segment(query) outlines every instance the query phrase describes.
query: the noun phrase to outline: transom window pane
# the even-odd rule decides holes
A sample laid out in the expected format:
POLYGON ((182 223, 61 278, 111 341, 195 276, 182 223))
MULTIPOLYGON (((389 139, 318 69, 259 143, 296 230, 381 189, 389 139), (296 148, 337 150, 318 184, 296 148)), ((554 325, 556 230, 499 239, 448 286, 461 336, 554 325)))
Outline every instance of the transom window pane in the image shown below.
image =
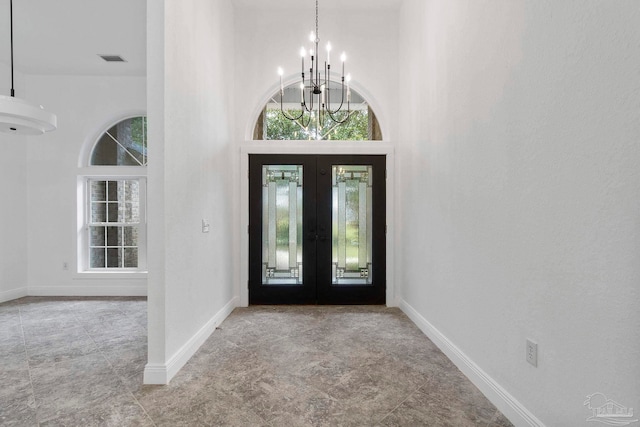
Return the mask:
POLYGON ((95 165, 128 166, 147 166, 147 124, 146 117, 141 116, 123 120, 110 128, 102 135, 94 147, 91 157, 90 164, 95 165))
MULTIPOLYGON (((336 122, 329 116, 324 116, 321 122, 313 111, 311 120, 290 120, 284 117, 281 110, 279 93, 275 94, 265 106, 255 125, 253 139, 258 140, 381 140, 382 136, 376 116, 363 97, 351 88, 351 98, 349 119, 344 124, 337 123, 346 117, 347 106, 346 101, 342 102, 343 108, 334 116, 336 122)), ((282 107, 290 117, 299 117, 301 110, 299 83, 284 87, 283 103, 282 107)), ((331 109, 335 110, 339 108, 343 99, 341 86, 339 82, 331 90, 331 109)))

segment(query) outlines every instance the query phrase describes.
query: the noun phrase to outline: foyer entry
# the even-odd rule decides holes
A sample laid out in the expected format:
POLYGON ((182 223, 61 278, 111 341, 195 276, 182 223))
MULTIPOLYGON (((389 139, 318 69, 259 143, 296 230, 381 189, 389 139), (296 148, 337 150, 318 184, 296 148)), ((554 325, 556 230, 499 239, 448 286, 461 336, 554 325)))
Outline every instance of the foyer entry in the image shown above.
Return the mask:
POLYGON ((386 197, 385 190, 385 155, 293 155, 251 154, 249 158, 249 304, 384 304, 386 279, 385 228, 386 197))

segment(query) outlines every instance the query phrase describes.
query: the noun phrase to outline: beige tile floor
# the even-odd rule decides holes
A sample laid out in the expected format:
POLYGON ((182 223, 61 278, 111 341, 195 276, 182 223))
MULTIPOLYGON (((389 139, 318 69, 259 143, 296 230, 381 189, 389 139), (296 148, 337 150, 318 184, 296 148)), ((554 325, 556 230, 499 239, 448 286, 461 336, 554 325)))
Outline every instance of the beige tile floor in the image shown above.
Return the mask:
POLYGON ((167 386, 142 386, 142 373, 146 360, 146 300, 138 298, 45 298, 27 297, 0 305, 0 426, 212 426, 225 425, 254 426, 511 426, 509 422, 415 326, 400 310, 378 306, 282 306, 236 309, 167 386))

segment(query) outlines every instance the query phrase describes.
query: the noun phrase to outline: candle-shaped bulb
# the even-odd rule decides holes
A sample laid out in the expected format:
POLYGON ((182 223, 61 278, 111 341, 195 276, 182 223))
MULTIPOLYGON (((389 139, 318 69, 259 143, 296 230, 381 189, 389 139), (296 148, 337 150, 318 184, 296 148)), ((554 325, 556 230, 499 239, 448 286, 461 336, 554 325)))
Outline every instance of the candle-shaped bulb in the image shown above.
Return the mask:
POLYGON ((312 49, 310 49, 309 53, 312 58, 314 55, 314 50, 312 49))
POLYGON ((315 43, 316 39, 314 32, 313 31, 310 33, 309 40, 313 43, 315 43))
POLYGON ((304 47, 301 47, 300 51, 300 55, 303 59, 306 55, 306 51, 304 47))
POLYGON ((330 58, 331 44, 328 42, 326 46, 327 52, 327 64, 330 64, 330 58))
POLYGON ((278 74, 281 78, 283 76, 284 72, 282 68, 280 67, 278 67, 278 74))
POLYGON ((343 52, 341 55, 341 61, 344 62, 346 61, 346 53, 343 52))
POLYGON ((278 72, 280 79, 280 93, 282 96, 284 92, 283 79, 284 70, 280 67, 278 67, 278 72))
POLYGON ((347 73, 346 80, 348 84, 351 80, 351 77, 350 72, 348 75, 347 73))

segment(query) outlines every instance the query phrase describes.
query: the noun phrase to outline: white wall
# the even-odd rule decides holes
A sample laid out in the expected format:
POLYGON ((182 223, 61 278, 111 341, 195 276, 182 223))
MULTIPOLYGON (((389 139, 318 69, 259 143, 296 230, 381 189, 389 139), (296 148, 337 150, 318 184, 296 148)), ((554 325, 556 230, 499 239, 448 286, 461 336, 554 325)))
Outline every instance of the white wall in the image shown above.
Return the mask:
POLYGON ((145 112, 146 90, 144 77, 107 77, 23 75, 16 73, 16 95, 57 114, 59 127, 56 131, 33 137, 1 135, 2 153, 0 160, 0 170, 3 205, 1 216, 0 263, 0 301, 31 295, 146 295, 146 279, 98 279, 77 273, 77 242, 76 238, 77 218, 77 177, 79 173, 78 162, 83 145, 92 143, 112 123, 127 114, 145 112), (64 262, 68 263, 68 271, 62 268, 64 262))
POLYGON ((26 136, 12 136, 0 133, 0 197, 2 201, 0 211, 0 303, 27 295, 27 255, 26 232, 27 228, 26 213, 27 199, 26 176, 26 136))
POLYGON ((84 145, 91 146, 100 135, 114 123, 131 114, 144 114, 146 110, 146 92, 145 77, 57 76, 31 75, 26 77, 27 92, 25 97, 31 102, 43 105, 45 109, 57 115, 58 129, 40 136, 28 137, 26 144, 26 177, 28 191, 25 210, 27 225, 26 239, 28 246, 28 291, 30 295, 146 295, 146 277, 135 279, 106 278, 77 273, 77 177, 82 171, 79 167, 79 157, 84 145), (65 262, 69 265, 68 270, 62 270, 65 262))
MULTIPOLYGON (((315 11, 313 3, 309 1, 308 8, 291 10, 261 8, 253 9, 238 9, 235 17, 236 51, 242 53, 236 56, 236 96, 240 101, 236 103, 236 137, 241 141, 251 137, 256 120, 268 98, 278 90, 279 78, 276 70, 281 66, 289 83, 299 81, 301 66, 299 52, 302 45, 308 50, 311 44, 308 40, 310 31, 315 30, 315 11)), ((319 28, 321 59, 326 59, 326 44, 330 41, 333 47, 331 62, 335 71, 340 72, 340 55, 344 50, 347 54, 346 71, 352 75, 352 86, 369 101, 383 127, 384 140, 393 140, 394 126, 397 101, 397 50, 398 12, 393 10, 324 10, 320 4, 319 28)), ((310 67, 307 60, 304 68, 310 67)), ((304 72, 308 78, 308 69, 304 72)))
MULTIPOLYGON (((0 302, 6 301, 27 295, 27 286, 26 201, 27 194, 26 179, 26 137, 0 133, 0 257, 0 302)), ((8 64, 0 64, 0 95, 10 96, 10 69, 8 64)), ((16 95, 23 96, 24 80, 22 74, 16 73, 15 78, 15 85, 16 95)))
POLYGON ((627 407, 640 408, 640 287, 640 228, 638 220, 640 211, 640 71, 640 8, 635 0, 610 2, 596 0, 538 1, 405 0, 400 20, 400 67, 408 72, 399 79, 405 110, 399 115, 401 171, 401 261, 404 307, 424 329, 448 346, 463 366, 517 426, 540 422, 550 426, 582 425, 591 412, 582 405, 588 394, 599 392, 627 407), (538 341, 538 368, 525 363, 525 338, 538 341), (506 393, 499 400, 477 373, 484 373, 506 393))
POLYGON ((234 93, 233 11, 229 1, 183 0, 166 0, 162 2, 148 2, 148 67, 150 136, 155 144, 150 150, 150 157, 156 159, 149 168, 149 308, 149 361, 145 373, 145 383, 167 383, 236 304, 233 291, 234 280, 233 227, 236 190, 237 159, 235 142, 232 138, 234 93), (201 219, 207 219, 211 225, 210 233, 201 233, 201 219))

